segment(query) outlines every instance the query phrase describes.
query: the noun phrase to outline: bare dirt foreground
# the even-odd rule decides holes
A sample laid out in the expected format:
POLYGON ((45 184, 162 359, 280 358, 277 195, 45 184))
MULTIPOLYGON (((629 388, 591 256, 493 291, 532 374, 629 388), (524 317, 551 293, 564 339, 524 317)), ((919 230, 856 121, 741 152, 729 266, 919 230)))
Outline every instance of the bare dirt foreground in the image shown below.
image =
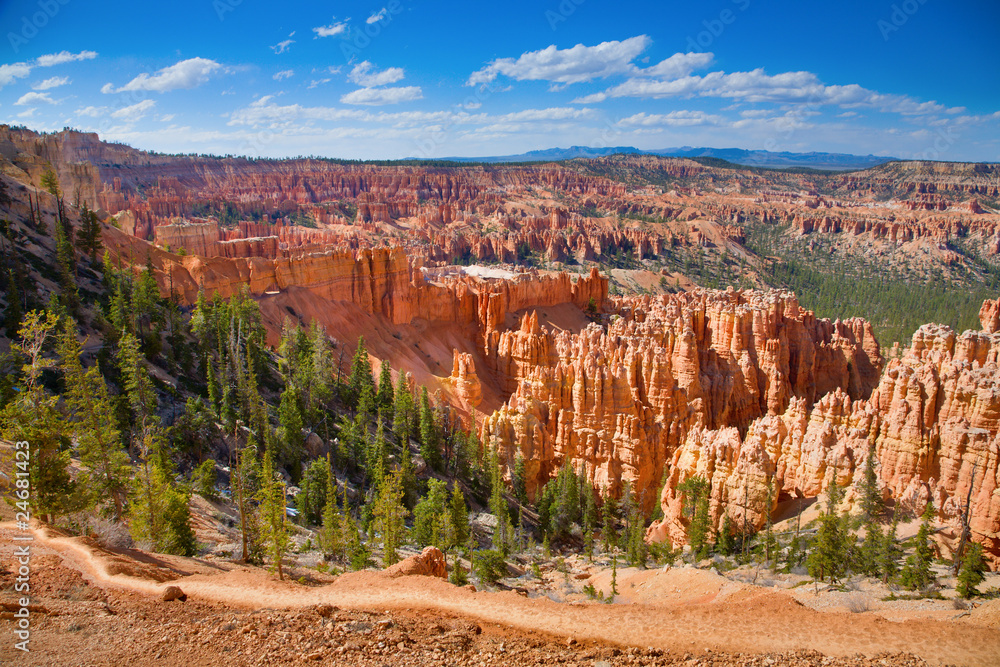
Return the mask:
MULTIPOLYGON (((2 571, 0 661, 4 665, 219 665, 331 664, 336 665, 654 665, 1000 665, 1000 632, 996 625, 996 610, 953 621, 916 619, 894 622, 869 613, 820 612, 801 605, 789 595, 747 585, 714 588, 689 570, 667 573, 657 587, 679 592, 684 585, 693 593, 625 604, 557 603, 544 598, 529 599, 512 592, 473 592, 430 577, 390 578, 379 572, 352 573, 318 586, 276 581, 263 570, 138 552, 110 553, 86 538, 72 538, 36 528, 31 557, 31 653, 14 650, 15 573, 6 547, 2 571), (189 599, 185 602, 160 600, 166 585, 180 586, 189 599)), ((0 524, 0 543, 12 545, 13 524, 0 524)))

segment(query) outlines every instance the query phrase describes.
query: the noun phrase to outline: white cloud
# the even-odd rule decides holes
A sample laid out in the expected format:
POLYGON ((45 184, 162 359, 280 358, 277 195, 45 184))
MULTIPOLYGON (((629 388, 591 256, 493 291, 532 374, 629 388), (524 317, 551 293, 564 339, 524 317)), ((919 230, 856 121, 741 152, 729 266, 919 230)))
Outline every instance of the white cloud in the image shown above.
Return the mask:
POLYGON ((605 101, 608 97, 607 93, 599 92, 592 94, 579 97, 572 100, 572 103, 577 104, 596 104, 605 101))
POLYGON ((164 122, 168 122, 172 121, 175 117, 175 114, 162 114, 158 119, 159 121, 164 122))
POLYGON ((363 61, 354 67, 348 75, 348 80, 363 87, 368 88, 383 86, 400 81, 404 78, 405 74, 404 69, 397 67, 391 67, 379 72, 369 61, 363 61))
POLYGON ((605 101, 608 97, 607 93, 600 92, 576 98, 571 102, 579 104, 590 104, 599 103, 605 101))
POLYGON ((107 113, 108 109, 107 107, 88 106, 76 110, 75 113, 78 116, 87 116, 95 118, 101 117, 107 113))
POLYGON ((115 92, 114 84, 107 83, 101 87, 100 92, 104 94, 111 94, 115 92))
POLYGON ((98 54, 93 51, 85 51, 74 54, 67 51, 63 51, 55 54, 51 54, 40 56, 35 63, 40 67, 48 67, 75 61, 90 60, 96 58, 98 54))
POLYGON ((122 87, 117 89, 117 92, 130 91, 152 91, 161 93, 177 89, 188 89, 193 88, 207 81, 211 74, 221 68, 220 64, 215 61, 198 57, 181 61, 171 66, 159 70, 155 75, 141 74, 122 87))
POLYGON ((155 106, 155 101, 147 99, 133 105, 127 106, 111 113, 111 117, 130 123, 140 120, 146 116, 151 109, 155 106))
POLYGON ((232 113, 228 125, 235 126, 269 127, 274 128, 288 125, 301 120, 337 122, 349 121, 374 122, 403 126, 419 125, 430 122, 468 122, 483 115, 472 116, 463 112, 458 114, 448 111, 423 112, 413 111, 388 113, 384 112, 375 113, 356 109, 325 107, 303 107, 297 104, 281 106, 272 103, 274 96, 264 96, 248 106, 232 113))
POLYGON ((570 48, 561 50, 552 44, 544 50, 523 53, 518 59, 508 58, 498 59, 469 76, 467 84, 471 86, 493 82, 501 74, 517 80, 539 80, 565 84, 578 83, 615 75, 633 73, 636 68, 630 63, 652 43, 648 36, 641 35, 621 41, 609 41, 593 46, 576 45, 570 48))
POLYGON ((421 88, 417 86, 407 86, 405 87, 368 88, 362 88, 344 95, 340 99, 341 103, 359 105, 378 105, 393 104, 422 99, 423 97, 421 88))
POLYGON ((370 25, 378 22, 382 20, 386 17, 387 13, 387 8, 383 7, 383 8, 376 12, 374 12, 366 19, 366 23, 370 25))
MULTIPOLYGON (((98 54, 93 51, 85 51, 75 54, 65 51, 41 56, 32 63, 20 62, 0 65, 0 88, 10 84, 19 79, 28 77, 34 67, 48 67, 74 61, 85 60, 96 58, 98 54)), ((54 77, 48 81, 58 80, 60 77, 54 77)), ((43 91, 46 88, 35 88, 43 91)))
POLYGON ((696 70, 705 68, 714 60, 714 54, 710 52, 703 53, 676 53, 652 67, 640 70, 639 73, 643 76, 671 79, 686 76, 696 70))
POLYGON ((36 108, 30 108, 16 115, 19 118, 29 118, 33 117, 36 111, 36 108))
POLYGON ((35 90, 47 90, 68 84, 71 81, 66 77, 52 77, 36 83, 31 87, 35 90))
POLYGON ((30 75, 32 67, 26 63, 15 63, 0 65, 0 89, 4 86, 12 83, 19 78, 24 78, 30 75))
POLYGON ((345 33, 347 29, 347 21, 335 22, 327 26, 319 26, 312 29, 316 34, 316 38, 335 36, 345 33))
POLYGON ((264 96, 248 106, 232 113, 228 125, 233 126, 267 127, 273 130, 290 131, 294 128, 303 129, 303 122, 310 124, 315 121, 335 123, 339 126, 349 122, 374 123, 399 129, 410 128, 426 129, 443 126, 467 126, 497 124, 525 126, 541 126, 547 123, 593 117, 597 115, 593 110, 570 107, 557 107, 542 109, 527 109, 501 115, 492 115, 481 113, 471 114, 464 111, 419 111, 379 112, 348 108, 322 107, 305 107, 295 104, 281 106, 274 104, 274 96, 264 96))
POLYGON ((699 111, 679 110, 663 114, 649 114, 642 112, 618 121, 618 126, 631 127, 665 126, 674 127, 686 127, 704 125, 721 125, 726 121, 723 117, 699 111))
POLYGON ((56 104, 57 102, 51 98, 48 93, 29 92, 20 97, 14 104, 16 105, 23 106, 40 103, 52 104, 56 104))
POLYGON ((313 89, 321 85, 324 85, 329 82, 333 79, 327 78, 322 78, 324 79, 312 80, 306 89, 313 89))
POLYGON ((280 81, 292 77, 294 74, 294 70, 290 69, 278 72, 271 77, 276 81, 280 81))
POLYGON ((291 44, 295 43, 295 40, 290 39, 286 39, 270 47, 276 54, 281 54, 288 50, 291 44))
POLYGON ((944 113, 953 114, 963 111, 962 107, 946 107, 936 102, 922 102, 909 96, 882 94, 865 88, 857 84, 837 85, 825 85, 815 73, 804 71, 787 72, 771 75, 761 68, 745 72, 731 72, 716 71, 694 76, 690 72, 711 62, 710 54, 676 54, 652 68, 637 71, 625 81, 605 91, 578 98, 574 102, 587 104, 600 102, 610 98, 629 97, 659 99, 678 97, 713 97, 731 99, 743 103, 799 104, 811 106, 834 105, 844 108, 863 107, 912 116, 944 113))
POLYGON ((584 118, 593 116, 594 112, 590 109, 583 109, 568 107, 554 107, 543 109, 529 109, 506 114, 496 117, 497 122, 550 121, 584 118))

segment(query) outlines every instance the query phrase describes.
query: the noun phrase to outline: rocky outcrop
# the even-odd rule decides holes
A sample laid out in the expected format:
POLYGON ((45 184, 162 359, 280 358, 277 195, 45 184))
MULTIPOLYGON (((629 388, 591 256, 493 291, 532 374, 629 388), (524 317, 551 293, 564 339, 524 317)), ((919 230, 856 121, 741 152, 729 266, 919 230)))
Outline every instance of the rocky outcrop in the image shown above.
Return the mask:
POLYGON ((1000 299, 995 300, 986 300, 980 310, 979 317, 984 333, 995 333, 1000 331, 1000 299))
POLYGON ((515 387, 507 404, 483 422, 482 441, 496 445, 510 466, 517 454, 525 459, 526 485, 531 496, 567 459, 583 471, 596 487, 616 494, 625 480, 645 494, 647 507, 655 502, 654 486, 678 449, 695 432, 733 427, 736 434, 745 433, 752 421, 763 415, 781 415, 794 399, 811 406, 821 395, 837 389, 856 399, 865 399, 876 385, 883 361, 869 324, 862 321, 832 322, 816 318, 787 293, 697 291, 689 294, 615 300, 608 308, 613 314, 606 328, 592 325, 578 335, 539 327, 536 316, 526 313, 519 328, 498 334, 495 357, 499 377, 515 387))
POLYGON ((672 458, 667 482, 660 494, 665 518, 650 529, 649 538, 684 540, 687 519, 682 515, 677 487, 687 478, 697 474, 711 482, 711 509, 716 525, 726 513, 741 522, 745 511, 749 525, 759 529, 766 515, 767 479, 775 485, 774 503, 781 496, 811 497, 821 494, 834 478, 842 487, 860 479, 869 447, 875 447, 877 471, 885 498, 891 498, 905 511, 918 515, 928 501, 933 501, 940 519, 958 523, 967 496, 971 498, 970 525, 974 539, 984 544, 995 559, 1000 555, 1000 408, 1000 334, 968 331, 957 337, 947 326, 925 325, 914 334, 912 344, 900 358, 892 360, 868 400, 854 398, 838 388, 810 407, 805 400, 794 398, 784 412, 754 419, 743 438, 735 428, 691 430, 672 458))
POLYGON ((450 378, 454 385, 456 394, 466 410, 471 412, 481 404, 483 399, 481 382, 476 372, 473 358, 471 354, 454 351, 453 369, 450 378))
POLYGON ((442 578, 447 578, 447 563, 444 554, 436 547, 428 546, 419 554, 414 555, 400 561, 389 567, 384 571, 385 575, 392 578, 406 576, 426 576, 442 578))
MULTIPOLYGON (((568 303, 597 312, 605 305, 608 281, 595 268, 586 276, 531 271, 512 275, 506 279, 481 278, 468 274, 454 274, 433 282, 425 280, 421 271, 410 266, 405 248, 328 249, 322 252, 280 253, 278 257, 180 256, 134 238, 111 226, 104 231, 104 242, 114 257, 137 266, 152 261, 163 295, 172 291, 183 303, 193 304, 200 289, 226 298, 246 289, 256 297, 293 288, 307 291, 330 302, 349 302, 367 313, 383 315, 391 324, 406 324, 418 319, 449 322, 477 328, 487 355, 494 356, 500 329, 507 313, 531 307, 542 307, 568 303)), ((221 247, 237 241, 220 241, 215 244, 221 247)))

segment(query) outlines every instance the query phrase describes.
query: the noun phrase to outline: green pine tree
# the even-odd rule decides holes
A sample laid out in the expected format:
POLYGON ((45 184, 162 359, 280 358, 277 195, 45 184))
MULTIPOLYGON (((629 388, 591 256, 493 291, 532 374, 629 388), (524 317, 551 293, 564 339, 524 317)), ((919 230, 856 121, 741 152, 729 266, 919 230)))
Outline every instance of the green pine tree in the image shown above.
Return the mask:
POLYGON ((402 446, 407 447, 409 438, 413 434, 414 412, 413 397, 404 373, 400 372, 398 375, 396 388, 394 392, 393 430, 402 446))
POLYGON ((305 438, 303 434, 304 422, 297 390, 294 386, 287 386, 281 395, 278 413, 280 426, 279 433, 279 440, 281 445, 279 461, 285 465, 297 466, 305 454, 305 438))
POLYGON ((845 574, 848 557, 847 540, 849 536, 844 518, 839 515, 839 504, 842 498, 842 491, 837 484, 835 476, 832 475, 828 490, 827 508, 819 518, 820 526, 807 559, 807 567, 811 576, 821 581, 828 579, 836 583, 845 574))
POLYGON ((449 519, 452 537, 452 546, 458 547, 465 544, 468 540, 470 536, 469 514, 463 493, 459 485, 456 482, 452 494, 449 509, 450 515, 449 519))
POLYGON ((858 554, 858 565, 857 570, 863 572, 869 576, 878 576, 880 572, 880 555, 884 547, 886 537, 883 532, 880 524, 874 520, 867 523, 866 528, 866 534, 858 554))
POLYGON ((328 556, 334 556, 342 551, 343 523, 341 512, 337 502, 337 492, 334 474, 329 454, 326 460, 326 500, 323 511, 322 526, 319 536, 320 546, 328 556))
POLYGON ((617 502, 609 493, 605 496, 602 508, 602 550, 606 553, 618 542, 617 530, 617 502))
POLYGON ((884 582, 888 583, 895 577, 899 570, 898 562, 901 557, 902 551, 897 540, 898 518, 898 513, 894 511, 892 522, 890 526, 884 534, 881 546, 878 555, 878 572, 884 582))
MULTIPOLYGON (((41 383, 41 374, 55 364, 44 353, 59 324, 59 318, 51 312, 31 311, 26 315, 18 335, 19 341, 10 345, 14 354, 23 358, 21 390, 14 399, 5 406, 0 414, 0 432, 6 440, 27 443, 29 454, 25 467, 29 473, 30 489, 29 500, 19 499, 20 503, 28 502, 34 516, 52 525, 57 517, 82 508, 86 500, 80 487, 70 476, 69 439, 64 435, 68 430, 63 416, 58 409, 59 397, 50 395, 41 383)), ((24 472, 24 468, 16 462, 19 458, 14 461, 18 472, 24 472)))
POLYGON ((956 590, 957 594, 966 599, 979 595, 977 588, 985 579, 984 573, 986 568, 981 544, 972 542, 966 550, 958 576, 956 590))
POLYGON ((295 499, 297 508, 299 512, 299 522, 308 527, 322 523, 324 509, 327 503, 327 496, 329 469, 328 461, 321 459, 315 459, 305 470, 299 483, 300 491, 295 499))
POLYGON ((725 556, 731 556, 737 551, 735 526, 729 514, 725 513, 717 537, 715 547, 718 553, 725 556))
POLYGON ((900 576, 900 583, 905 587, 912 590, 920 590, 925 588, 935 581, 931 567, 933 558, 933 550, 931 542, 931 528, 930 523, 934 516, 934 507, 932 502, 928 502, 922 515, 921 525, 915 538, 914 554, 907 558, 900 576))
POLYGON ((372 377, 370 362, 364 336, 359 336, 357 347, 351 365, 351 369, 347 389, 346 402, 352 407, 357 407, 362 391, 366 388, 373 389, 374 381, 372 377))
POLYGON ((707 550, 710 527, 709 504, 710 485, 708 481, 699 476, 693 476, 688 478, 677 487, 682 496, 682 513, 690 519, 688 530, 688 540, 693 558, 698 559, 704 557, 707 550))
POLYGON ((402 501, 404 494, 401 472, 397 469, 390 475, 386 479, 378 493, 373 511, 374 529, 381 538, 383 553, 382 563, 385 568, 400 560, 396 551, 402 543, 405 531, 405 520, 409 513, 402 501))
POLYGON ((421 547, 432 545, 442 549, 447 549, 451 544, 448 539, 449 513, 447 487, 443 481, 431 478, 428 482, 428 492, 417 504, 413 512, 413 519, 412 537, 421 547))
POLYGON ((391 377, 391 370, 387 360, 383 359, 380 366, 379 380, 375 400, 376 406, 380 413, 388 417, 393 408, 394 400, 394 395, 391 377))
POLYGON ((439 435, 433 412, 431 408, 426 387, 422 387, 420 396, 419 411, 420 438, 421 442, 420 452, 428 466, 435 470, 441 470, 442 461, 439 435))
POLYGON ((876 462, 874 445, 870 444, 866 457, 862 487, 861 507, 862 519, 867 526, 877 522, 881 515, 883 507, 882 497, 875 468, 876 462))
POLYGON ((277 572, 279 580, 283 579, 283 560, 291 545, 286 522, 286 509, 284 484, 276 473, 270 449, 266 447, 261 470, 261 481, 258 496, 261 524, 261 532, 268 557, 271 563, 270 572, 277 572))
POLYGON ((81 460, 86 468, 84 486, 91 491, 95 500, 110 500, 114 507, 114 515, 117 521, 123 517, 129 476, 128 459, 121 447, 121 435, 115 420, 115 410, 106 384, 96 364, 85 371, 79 358, 82 352, 73 321, 66 319, 60 336, 58 349, 62 362, 65 391, 63 395, 77 441, 81 460))

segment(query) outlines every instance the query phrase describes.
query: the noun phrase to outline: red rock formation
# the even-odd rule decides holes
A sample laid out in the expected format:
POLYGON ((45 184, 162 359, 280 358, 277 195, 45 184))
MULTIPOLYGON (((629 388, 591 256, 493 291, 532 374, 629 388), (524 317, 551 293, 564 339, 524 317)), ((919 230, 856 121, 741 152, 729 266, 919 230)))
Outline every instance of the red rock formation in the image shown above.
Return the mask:
POLYGON ((609 308, 614 314, 606 330, 594 325, 577 335, 540 328, 535 315, 525 315, 519 329, 500 332, 488 358, 495 359, 500 379, 516 390, 506 405, 483 422, 482 440, 497 446, 509 464, 518 453, 526 460, 526 486, 532 495, 568 458, 583 469, 596 486, 616 493, 625 479, 645 493, 647 506, 653 503, 652 487, 675 452, 693 430, 735 427, 741 431, 762 414, 781 415, 795 398, 809 405, 829 391, 839 388, 855 398, 866 398, 876 384, 883 361, 868 324, 859 320, 835 323, 817 319, 788 293, 698 291, 688 294, 615 300, 609 308))
POLYGON ((1000 331, 1000 299, 995 300, 986 300, 980 309, 979 316, 983 331, 987 333, 995 333, 1000 331))
POLYGON ((411 556, 387 568, 384 572, 386 576, 394 578, 405 576, 426 576, 442 578, 447 578, 447 563, 444 554, 436 547, 428 546, 419 554, 411 556))
POLYGON ((453 369, 450 377, 455 387, 456 396, 462 401, 464 407, 470 412, 480 405, 483 399, 481 382, 476 373, 473 357, 469 354, 456 351, 454 355, 453 369))
POLYGON ((803 497, 816 496, 835 478, 842 487, 859 479, 868 448, 875 445, 879 475, 885 495, 893 498, 905 510, 918 515, 928 500, 934 501, 940 518, 957 522, 971 487, 971 527, 974 539, 986 545, 995 560, 1000 554, 1000 378, 997 365, 1000 354, 1000 333, 966 332, 958 337, 947 327, 927 324, 915 333, 911 345, 900 359, 891 361, 869 400, 855 400, 838 389, 810 407, 806 401, 794 398, 783 413, 764 416, 751 423, 743 439, 735 429, 693 429, 673 455, 668 479, 661 496, 665 519, 649 529, 649 538, 684 540, 686 520, 682 515, 676 486, 694 474, 712 481, 712 514, 717 523, 725 513, 742 521, 744 504, 748 507, 747 519, 755 528, 763 525, 766 508, 766 480, 770 476, 778 493, 803 497))

